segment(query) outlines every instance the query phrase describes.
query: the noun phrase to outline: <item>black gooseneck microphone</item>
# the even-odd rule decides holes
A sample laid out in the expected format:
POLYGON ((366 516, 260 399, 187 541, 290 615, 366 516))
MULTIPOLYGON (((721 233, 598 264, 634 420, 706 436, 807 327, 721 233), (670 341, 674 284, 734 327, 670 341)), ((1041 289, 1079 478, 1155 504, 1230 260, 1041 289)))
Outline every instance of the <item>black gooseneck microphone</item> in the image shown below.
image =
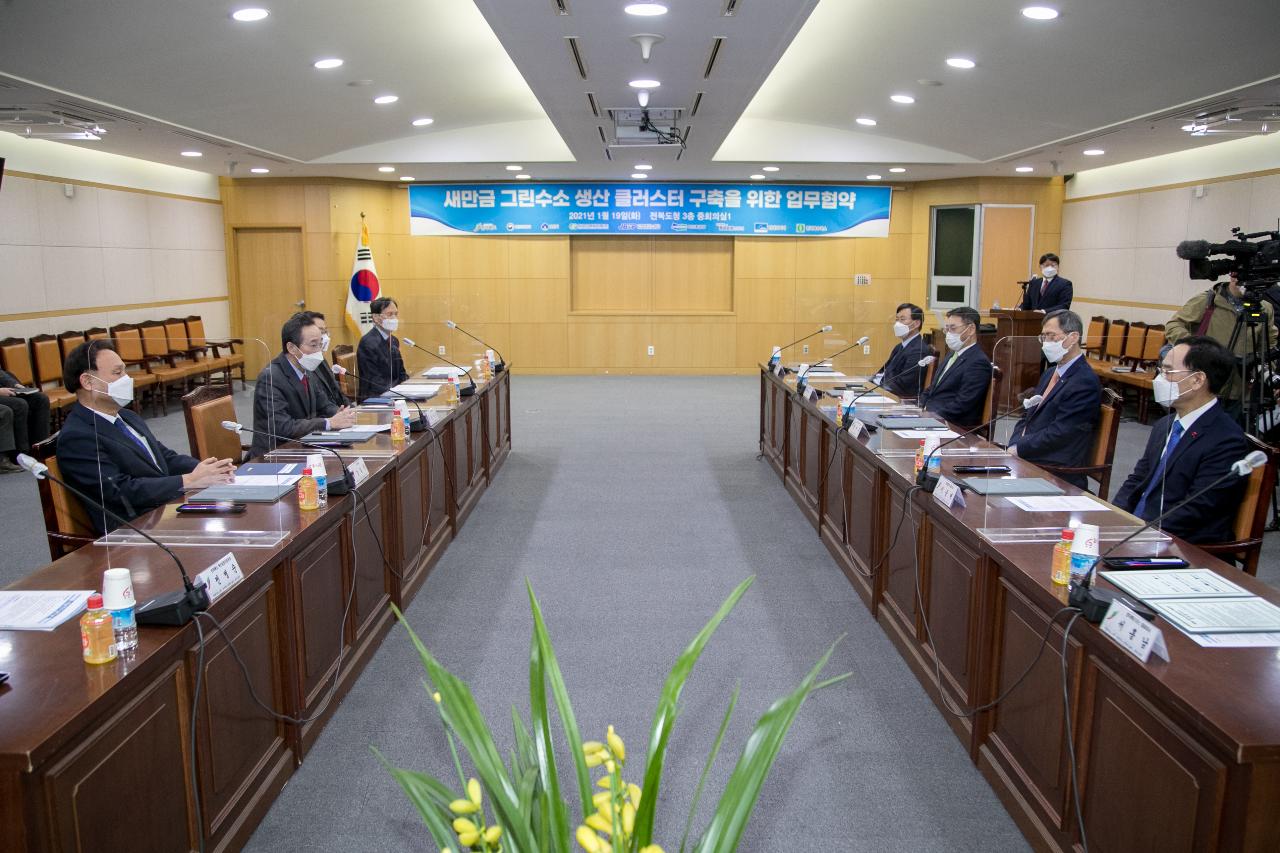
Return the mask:
POLYGON ((1079 581, 1072 581, 1069 596, 1069 603, 1073 606, 1080 608, 1085 619, 1095 624, 1102 621, 1113 600, 1125 597, 1125 603, 1147 618, 1154 618, 1154 613, 1144 606, 1133 607, 1134 602, 1121 594, 1107 590, 1093 588, 1098 565, 1119 548, 1145 531, 1157 525, 1165 518, 1233 476, 1246 477, 1254 470, 1268 463, 1267 455, 1262 450, 1254 450, 1233 464, 1227 472, 1146 523, 1129 535, 1112 546, 1094 560, 1084 578, 1079 581))
POLYGON ((18 454, 17 463, 37 479, 47 479, 58 484, 78 498, 163 550, 173 559, 180 573, 184 586, 183 590, 156 596, 139 605, 136 611, 136 619, 139 625, 152 626, 181 626, 191 621, 197 612, 207 610, 210 603, 204 584, 194 585, 180 560, 171 548, 63 480, 49 473, 48 466, 25 454, 18 454))
POLYGON ((319 443, 303 441, 295 438, 282 436, 263 430, 252 429, 234 421, 225 420, 220 423, 223 428, 233 432, 244 432, 263 435, 277 442, 293 442, 303 446, 325 452, 332 453, 337 459, 344 476, 341 480, 335 480, 327 483, 327 493, 334 496, 344 495, 353 490, 356 484, 353 476, 348 469, 342 456, 333 448, 319 443))
MULTIPOLYGON (((779 358, 782 352, 784 352, 791 347, 817 335, 832 331, 833 327, 828 324, 813 332, 778 349, 779 358)), ((771 362, 773 357, 771 354, 770 360, 771 362)))
MULTIPOLYGON (((416 400, 406 395, 403 399, 412 404, 417 411, 419 416, 419 420, 416 424, 411 421, 410 426, 410 432, 419 432, 427 430, 429 426, 429 422, 422 408, 416 400)), ((360 377, 353 371, 342 368, 343 374, 349 375, 359 383, 360 377)), ((332 365, 335 369, 335 376, 341 376, 336 371, 337 365, 332 365)), ((387 393, 391 393, 391 389, 388 389, 387 393)), ((355 405, 362 405, 359 402, 355 405)))
POLYGON ((501 373, 505 368, 505 362, 501 354, 497 349, 483 340, 467 331, 451 320, 445 320, 445 325, 450 328, 462 332, 463 334, 481 344, 488 349, 492 349, 497 356, 497 361, 493 366, 494 374, 501 373))
MULTIPOLYGON (((889 377, 887 383, 925 367, 936 360, 936 356, 929 355, 920 359, 911 367, 889 377)), ((850 405, 856 405, 857 400, 877 389, 884 390, 891 394, 896 394, 884 384, 877 383, 868 379, 866 383, 869 387, 865 388, 854 397, 850 405)), ((845 414, 843 424, 846 429, 850 427, 853 416, 845 414)))
MULTIPOLYGON (((933 492, 938 482, 938 477, 928 474, 929 463, 934 456, 940 453, 943 447, 962 439, 1013 415, 1019 415, 1023 412, 1016 408, 998 415, 990 420, 941 443, 930 453, 926 456, 924 465, 917 474, 917 483, 925 492, 933 492)), ((1043 395, 1034 395, 1030 400, 1037 404, 1043 399, 1043 395)))
POLYGON ((476 385, 473 378, 468 370, 442 356, 416 344, 413 340, 406 338, 401 338, 402 342, 413 348, 423 352, 463 372, 467 377, 470 384, 468 387, 459 389, 459 397, 469 397, 476 393, 476 385))
POLYGON ((871 339, 864 335, 849 346, 811 365, 810 370, 824 364, 828 363, 833 359, 849 351, 865 344, 871 339))

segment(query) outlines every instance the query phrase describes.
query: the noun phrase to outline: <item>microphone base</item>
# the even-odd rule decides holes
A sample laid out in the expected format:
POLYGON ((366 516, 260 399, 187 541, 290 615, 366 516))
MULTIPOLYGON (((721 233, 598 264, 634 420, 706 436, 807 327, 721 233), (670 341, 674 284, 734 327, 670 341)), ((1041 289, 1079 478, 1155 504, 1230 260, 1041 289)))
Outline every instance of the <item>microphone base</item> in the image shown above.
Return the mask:
POLYGON ((506 368, 505 362, 501 361, 497 361, 493 366, 493 370, 495 374, 502 373, 506 368))
POLYGON ((1080 609, 1083 617, 1089 622, 1095 624, 1102 623, 1113 601, 1118 600, 1148 621, 1154 620, 1156 616, 1155 611, 1138 601, 1122 593, 1073 583, 1069 593, 1069 604, 1080 609))
POLYGON ((355 488, 354 478, 350 473, 344 469, 342 478, 333 478, 327 485, 328 494, 336 497, 346 495, 355 488))
POLYGON ((924 491, 931 494, 935 489, 938 483, 938 477, 930 474, 924 468, 916 474, 916 483, 924 491))
POLYGON ((190 589, 185 589, 155 597, 141 606, 136 613, 136 620, 139 626, 156 626, 179 627, 186 624, 195 618, 195 613, 207 610, 210 603, 204 585, 200 584, 190 589))
POLYGON ((473 396, 476 392, 476 387, 472 385, 464 388, 459 389, 459 397, 469 397, 473 396))

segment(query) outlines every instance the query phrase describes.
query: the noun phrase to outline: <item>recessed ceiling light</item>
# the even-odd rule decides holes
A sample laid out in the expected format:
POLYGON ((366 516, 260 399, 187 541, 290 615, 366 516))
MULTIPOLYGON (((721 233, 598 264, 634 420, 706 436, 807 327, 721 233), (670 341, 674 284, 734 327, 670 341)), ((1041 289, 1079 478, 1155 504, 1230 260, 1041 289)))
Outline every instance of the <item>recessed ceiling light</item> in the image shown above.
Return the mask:
POLYGON ((877 125, 877 121, 872 118, 863 116, 856 118, 856 123, 860 125, 871 127, 877 125))
POLYGON ((946 59, 946 64, 952 68, 963 69, 971 69, 975 67, 976 63, 971 59, 960 57, 950 57, 946 59))
POLYGON ((668 8, 662 3, 644 2, 640 3, 630 3, 624 7, 624 11, 628 14, 635 16, 643 16, 647 17, 664 15, 668 12, 668 8))
POLYGON ((1188 132, 1196 130, 1196 125, 1193 123, 1181 126, 1181 130, 1188 132))
POLYGON ((383 105, 390 104, 398 101, 398 96, 390 94, 374 97, 374 104, 383 105))
POLYGON ((185 150, 180 152, 182 157, 197 158, 202 156, 202 152, 194 150, 185 150))
POLYGON ((422 117, 412 121, 412 125, 416 127, 422 127, 432 125, 435 119, 428 117, 422 117))
POLYGON ((763 180, 767 177, 764 174, 758 173, 750 175, 750 180, 763 180))
POLYGON ((266 174, 270 172, 269 168, 255 167, 250 169, 251 173, 258 174, 266 174))
POLYGON ((891 94, 891 100, 896 103, 903 104, 911 104, 915 103, 915 99, 913 96, 906 94, 891 94))
POLYGON ((377 171, 385 173, 390 173, 395 171, 395 167, 389 165, 379 166, 377 171))
POLYGON ((317 61, 313 64, 316 69, 325 70, 341 67, 345 62, 339 58, 326 58, 317 61))
POLYGON ((1106 153, 1103 149, 1087 149, 1082 152, 1085 156, 1100 156, 1106 153))
POLYGON ((410 182, 416 179, 412 176, 400 176, 399 180, 405 182, 410 182))
POLYGON ((903 167, 891 167, 888 172, 895 173, 905 173, 907 170, 903 167))
POLYGON ((1056 19, 1059 15, 1058 10, 1045 6, 1029 6, 1020 10, 1023 16, 1030 19, 1043 21, 1056 19))
POLYGON ((631 179, 636 180, 647 179, 648 175, 644 172, 635 172, 630 175, 631 179))
POLYGON ((520 165, 513 164, 505 166, 505 170, 511 172, 519 172, 524 168, 520 165))
POLYGON ((660 81, 653 79, 639 79, 630 81, 629 85, 634 88, 641 89, 652 89, 660 87, 660 81))
POLYGON ((531 180, 531 175, 524 173, 522 173, 515 176, 518 180, 531 180))
POLYGON ((1030 166, 1016 166, 1014 171, 1021 173, 1026 173, 1034 171, 1034 167, 1030 166))
POLYGON ((265 19, 269 14, 268 10, 261 8, 252 7, 250 8, 245 8, 234 11, 231 16, 235 20, 241 22, 255 22, 265 19))
POLYGON ((653 166, 649 164, 641 163, 634 165, 635 171, 648 171, 652 170, 653 166))
POLYGON ((866 180, 881 180, 882 176, 878 174, 870 174, 866 176, 866 180))
POLYGON ((762 166, 762 171, 771 173, 779 171, 779 167, 775 166, 762 166))

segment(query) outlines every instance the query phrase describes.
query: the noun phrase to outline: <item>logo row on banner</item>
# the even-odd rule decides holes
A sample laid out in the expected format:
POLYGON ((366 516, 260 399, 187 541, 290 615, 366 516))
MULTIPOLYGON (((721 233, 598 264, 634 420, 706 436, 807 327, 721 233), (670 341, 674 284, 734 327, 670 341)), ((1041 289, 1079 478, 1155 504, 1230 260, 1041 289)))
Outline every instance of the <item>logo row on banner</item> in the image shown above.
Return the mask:
POLYGON ((878 186, 774 184, 759 185, 691 183, 605 183, 523 184, 419 184, 408 187, 412 235, 540 235, 585 234, 638 235, 728 235, 838 237, 888 237, 891 187, 878 186))

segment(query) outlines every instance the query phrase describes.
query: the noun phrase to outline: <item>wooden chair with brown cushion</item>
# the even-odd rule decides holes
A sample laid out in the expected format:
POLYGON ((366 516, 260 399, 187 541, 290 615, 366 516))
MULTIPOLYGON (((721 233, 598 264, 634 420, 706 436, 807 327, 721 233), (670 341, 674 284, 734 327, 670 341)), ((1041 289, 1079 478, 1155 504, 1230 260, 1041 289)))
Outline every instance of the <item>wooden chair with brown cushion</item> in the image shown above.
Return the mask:
POLYGON ((157 377, 147 370, 148 362, 145 354, 140 331, 135 324, 120 324, 112 327, 111 336, 118 355, 125 363, 127 372, 133 379, 140 409, 142 400, 151 397, 153 412, 159 411, 160 390, 157 377))
POLYGON ((219 382, 229 385, 232 380, 229 359, 218 355, 206 337, 202 319, 198 316, 190 316, 184 319, 188 342, 188 351, 195 361, 208 369, 209 382, 213 383, 215 375, 220 377, 219 382))
POLYGON ((1142 360, 1148 330, 1146 324, 1140 321, 1129 323, 1129 328, 1124 347, 1120 360, 1122 364, 1130 365, 1136 369, 1142 360))
POLYGON ((1142 367, 1157 366, 1160 361, 1160 352, 1165 343, 1164 324, 1146 326, 1146 335, 1139 364, 1142 367))
POLYGON ((1053 474, 1082 474, 1099 482, 1097 496, 1107 500, 1119 427, 1123 408, 1123 397, 1110 388, 1104 388, 1099 419, 1086 465, 1080 466, 1058 466, 1041 463, 1035 463, 1053 474))
POLYGON ((1087 354, 1101 357, 1105 351, 1109 328, 1109 320, 1103 316, 1095 316, 1090 319, 1085 338, 1086 343, 1083 348, 1087 354))
POLYGON ((227 363, 226 374, 228 383, 232 382, 232 373, 238 373, 242 388, 246 388, 246 379, 245 356, 236 348, 244 345, 243 339, 235 338, 224 340, 208 340, 205 335, 202 318, 198 315, 193 315, 186 318, 191 337, 204 340, 211 349, 213 357, 225 359, 227 363))
POLYGON ((1277 472, 1277 450, 1254 436, 1245 434, 1251 450, 1260 450, 1268 456, 1268 464, 1253 470, 1249 477, 1244 495, 1236 512, 1234 530, 1235 539, 1229 542, 1198 545, 1201 549, 1216 556, 1235 558, 1243 563, 1243 570, 1256 577, 1269 505, 1275 487, 1277 472))
POLYGON ((22 384, 29 387, 35 387, 35 376, 28 343, 24 338, 10 337, 0 341, 0 368, 11 374, 22 384))
POLYGON ((167 404, 171 388, 180 387, 182 393, 186 392, 191 373, 187 368, 176 366, 170 356, 168 340, 165 324, 157 321, 151 321, 138 324, 137 328, 140 333, 146 368, 155 377, 162 414, 167 414, 167 404))
MULTIPOLYGON (((997 366, 992 364, 992 377, 984 403, 980 424, 986 424, 995 417, 999 399, 1000 387, 1003 379, 1002 370, 997 366)), ((978 433, 991 442, 994 425, 989 424, 978 433)))
POLYGON ((1120 319, 1110 321, 1103 352, 1103 358, 1108 361, 1118 361, 1122 358, 1126 345, 1129 328, 1128 322, 1120 319))
POLYGON ((84 335, 87 340, 110 340, 110 334, 106 328, 100 327, 93 327, 85 330, 84 335))
POLYGON ((30 339, 31 351, 31 359, 34 369, 35 384, 49 399, 51 413, 59 423, 65 409, 76 401, 76 397, 62 386, 62 359, 57 338, 53 335, 46 334, 36 336, 30 339))
POLYGON ((333 350, 333 363, 345 369, 348 373, 338 377, 340 388, 350 401, 357 399, 358 389, 354 374, 356 367, 357 358, 355 350, 351 345, 336 345, 333 350))
POLYGON ((57 336, 59 347, 60 356, 63 363, 74 348, 86 340, 86 336, 84 332, 74 331, 66 331, 57 336))
MULTIPOLYGON (((94 541, 97 536, 84 507, 79 500, 60 485, 48 479, 39 479, 37 483, 42 506, 51 558, 56 560, 94 541)), ((46 465, 53 476, 61 478, 56 457, 57 433, 49 438, 34 445, 32 449, 34 457, 46 465)))
POLYGON ((213 457, 220 459, 230 458, 238 465, 246 458, 246 451, 240 443, 239 434, 230 432, 221 426, 223 420, 238 421, 230 386, 225 384, 209 384, 196 389, 182 397, 183 408, 191 455, 198 460, 213 457))
POLYGON ((169 352, 170 361, 174 366, 187 371, 187 377, 192 386, 199 384, 206 384, 210 381, 211 363, 200 363, 195 357, 184 320, 179 318, 170 318, 163 320, 169 352))

